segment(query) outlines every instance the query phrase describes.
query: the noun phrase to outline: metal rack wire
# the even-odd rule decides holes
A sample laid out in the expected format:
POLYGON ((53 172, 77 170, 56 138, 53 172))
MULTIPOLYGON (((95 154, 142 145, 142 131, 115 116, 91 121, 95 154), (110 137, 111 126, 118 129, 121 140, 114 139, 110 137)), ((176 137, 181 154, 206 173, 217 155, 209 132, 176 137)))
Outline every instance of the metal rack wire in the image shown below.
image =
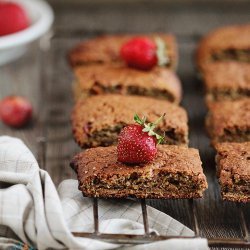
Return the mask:
MULTIPOLYGON (((200 233, 197 216, 197 212, 193 200, 189 201, 192 213, 191 215, 192 219, 193 229, 195 233, 195 236, 172 236, 158 235, 153 232, 149 232, 149 227, 147 211, 146 203, 145 199, 140 199, 141 205, 142 213, 144 228, 144 234, 140 235, 126 234, 111 234, 101 233, 99 230, 98 204, 98 198, 93 198, 93 207, 94 229, 94 233, 78 232, 73 232, 73 235, 77 237, 84 237, 101 240, 112 243, 119 244, 140 244, 151 243, 157 241, 172 239, 189 239, 200 238, 200 233)), ((250 239, 249 234, 243 212, 241 204, 238 204, 238 208, 240 217, 240 223, 241 229, 243 233, 243 238, 207 238, 209 247, 217 247, 240 248, 250 248, 250 239)))

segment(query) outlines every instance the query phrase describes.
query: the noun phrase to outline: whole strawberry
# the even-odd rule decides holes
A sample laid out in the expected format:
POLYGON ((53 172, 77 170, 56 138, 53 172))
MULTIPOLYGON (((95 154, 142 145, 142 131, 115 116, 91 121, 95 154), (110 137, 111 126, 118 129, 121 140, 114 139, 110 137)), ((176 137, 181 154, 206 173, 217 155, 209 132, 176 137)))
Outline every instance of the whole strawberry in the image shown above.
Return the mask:
POLYGON ((29 101, 22 97, 18 96, 9 96, 4 98, 4 99, 0 101, 0 118, 5 124, 10 126, 12 127, 19 128, 24 126, 31 120, 32 116, 32 107, 29 101))
POLYGON ((30 21, 28 16, 24 9, 19 4, 8 2, 0 2, 0 36, 2 36, 14 33, 22 30, 26 28, 30 25, 30 21))
POLYGON ((140 163, 146 163, 152 161, 156 157, 157 151, 157 144, 162 142, 164 138, 154 132, 154 129, 158 123, 162 120, 163 116, 162 116, 154 123, 147 123, 145 118, 141 119, 135 114, 134 119, 137 124, 128 125, 122 129, 121 133, 119 134, 117 147, 118 161, 131 164, 140 163))
POLYGON ((145 37, 136 37, 130 40, 121 47, 120 54, 121 58, 126 62, 128 66, 143 70, 149 70, 153 68, 153 67, 157 65, 161 66, 166 64, 168 63, 168 59, 165 53, 165 44, 163 40, 159 38, 155 39, 155 41, 152 39, 145 37))

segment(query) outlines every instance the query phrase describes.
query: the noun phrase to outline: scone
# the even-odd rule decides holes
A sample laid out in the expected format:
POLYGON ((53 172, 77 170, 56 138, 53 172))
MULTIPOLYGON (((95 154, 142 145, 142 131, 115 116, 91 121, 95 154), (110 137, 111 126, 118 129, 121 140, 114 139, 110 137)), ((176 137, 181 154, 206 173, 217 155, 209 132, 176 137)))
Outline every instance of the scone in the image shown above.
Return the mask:
POLYGON ((162 198, 166 199, 171 198, 195 198, 202 197, 204 191, 207 187, 206 177, 203 173, 202 165, 198 150, 184 147, 169 145, 159 145, 156 159, 149 163, 133 165, 127 165, 117 161, 117 151, 115 146, 92 148, 80 153, 74 157, 71 163, 72 168, 76 171, 79 183, 79 188, 83 193, 84 196, 92 197, 113 198, 125 198, 129 197, 138 198, 162 198))
POLYGON ((219 179, 219 182, 221 186, 222 199, 237 202, 250 202, 250 141, 242 143, 221 143, 216 145, 217 154, 216 158, 217 166, 217 171, 219 179))
POLYGON ((250 141, 250 99, 248 98, 235 101, 224 101, 212 103, 209 106, 209 111, 208 115, 206 119, 206 124, 207 130, 211 138, 214 145, 219 142, 239 142, 250 141))
POLYGON ((160 37, 166 44, 166 54, 170 62, 166 65, 168 68, 175 69, 177 65, 177 61, 178 57, 177 52, 177 46, 176 41, 174 36, 169 34, 158 34, 135 34, 113 35, 109 35, 101 36, 88 40, 82 42, 72 49, 69 54, 68 58, 70 63, 72 67, 76 67, 82 65, 101 63, 108 63, 106 64, 115 63, 121 63, 122 61, 120 57, 120 50, 121 46, 132 38, 136 36, 145 36, 154 39, 160 37))
POLYGON ((217 62, 210 64, 206 65, 206 67, 203 71, 203 78, 206 91, 206 101, 209 102, 214 101, 231 100, 235 100, 240 99, 246 97, 250 97, 250 62, 249 64, 238 62, 234 62, 217 62))
POLYGON ((165 133, 165 144, 169 144, 188 145, 188 136, 187 115, 184 109, 172 103, 147 97, 135 96, 109 95, 99 95, 83 99, 78 100, 73 109, 72 118, 73 135, 77 143, 83 148, 88 147, 107 146, 116 144, 118 135, 123 127, 133 121, 134 114, 137 113, 140 117, 145 116, 148 118, 148 122, 153 122, 165 113, 165 116, 163 120, 158 126, 158 132, 161 134, 165 133))
POLYGON ((155 68, 150 71, 142 71, 119 65, 97 64, 77 68, 74 70, 76 79, 74 86, 75 99, 82 97, 84 98, 91 95, 97 95, 109 93, 127 95, 141 95, 154 97, 158 99, 164 99, 176 103, 180 102, 182 92, 180 80, 175 73, 168 69, 160 67, 155 68))
POLYGON ((244 25, 237 25, 219 28, 205 36, 201 42, 198 48, 197 53, 197 63, 201 71, 208 63, 212 63, 218 61, 233 61, 250 62, 250 24, 246 24, 244 25))

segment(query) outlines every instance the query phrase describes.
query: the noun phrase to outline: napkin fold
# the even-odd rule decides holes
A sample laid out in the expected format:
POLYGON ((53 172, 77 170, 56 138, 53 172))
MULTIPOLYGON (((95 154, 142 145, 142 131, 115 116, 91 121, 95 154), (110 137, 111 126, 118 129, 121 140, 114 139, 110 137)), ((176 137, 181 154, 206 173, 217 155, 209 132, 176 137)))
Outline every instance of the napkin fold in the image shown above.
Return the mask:
MULTIPOLYGON (((0 140, 0 249, 22 249, 26 243, 30 248, 46 249, 50 248, 57 249, 115 249, 119 248, 128 249, 202 249, 208 249, 207 242, 205 239, 176 239, 135 246, 123 246, 86 238, 74 237, 70 232, 93 232, 93 222, 92 199, 83 197, 81 192, 77 189, 78 184, 76 180, 67 180, 62 182, 57 190, 48 173, 44 170, 40 169, 36 160, 28 148, 19 139, 1 135, 0 140)), ((119 233, 140 234, 144 233, 140 203, 130 200, 103 200, 99 199, 99 207, 100 231, 107 233, 119 233)), ((148 206, 148 210, 149 224, 150 228, 160 234, 193 236, 195 234, 182 224, 165 214, 153 208, 148 206)))

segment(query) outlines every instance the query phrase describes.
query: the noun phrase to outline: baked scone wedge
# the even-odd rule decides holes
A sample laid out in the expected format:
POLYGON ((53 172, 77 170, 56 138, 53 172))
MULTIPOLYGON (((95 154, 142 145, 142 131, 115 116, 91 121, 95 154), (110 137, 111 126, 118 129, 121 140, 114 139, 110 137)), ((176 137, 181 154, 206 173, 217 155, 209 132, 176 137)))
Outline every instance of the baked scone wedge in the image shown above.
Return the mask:
POLYGON ((250 141, 247 142, 239 143, 220 143, 216 145, 217 155, 216 154, 217 171, 219 182, 221 186, 222 199, 237 202, 250 202, 250 141))
POLYGON ((246 97, 250 97, 250 64, 239 62, 235 62, 231 61, 229 62, 217 62, 210 64, 206 65, 203 71, 203 78, 206 91, 206 101, 208 102, 228 100, 235 100, 240 99, 246 97))
POLYGON ((206 124, 207 130, 212 140, 213 145, 220 142, 241 142, 250 141, 250 99, 248 98, 238 100, 234 101, 223 101, 211 103, 209 105, 209 112, 206 118, 206 124))
POLYGON ((120 57, 120 50, 122 45, 131 39, 138 36, 142 36, 150 38, 154 40, 158 37, 162 39, 165 43, 165 53, 168 59, 169 59, 166 67, 173 69, 176 69, 178 56, 177 53, 177 45, 176 40, 174 36, 170 34, 152 33, 154 34, 129 34, 109 35, 105 35, 84 41, 74 47, 70 52, 68 56, 69 62, 73 68, 78 66, 96 63, 100 64, 105 63, 109 64, 112 63, 121 63, 122 61, 120 57))
POLYGON ((83 99, 78 100, 73 109, 72 116, 71 115, 73 134, 76 142, 83 148, 101 146, 116 145, 118 135, 124 126, 131 123, 135 113, 139 115, 139 117, 146 116, 148 122, 153 122, 165 113, 165 117, 161 123, 157 128, 160 134, 165 134, 164 144, 188 145, 188 135, 187 114, 184 109, 176 105, 166 101, 153 99, 148 97, 136 96, 108 95, 99 95, 83 99))
POLYGON ((141 95, 154 97, 158 99, 164 99, 175 103, 179 103, 181 99, 182 91, 180 80, 174 72, 166 68, 160 67, 156 67, 149 71, 138 70, 121 65, 107 64, 96 64, 92 65, 88 65, 83 67, 77 67, 74 71, 76 80, 74 84, 74 88, 75 100, 80 97, 84 98, 91 95, 107 94, 107 93, 127 95, 141 95))
POLYGON ((208 63, 212 63, 218 61, 238 61, 250 63, 250 24, 245 24, 243 25, 238 25, 223 27, 217 29, 213 31, 204 37, 200 43, 197 50, 197 64, 202 71, 208 63))
POLYGON ((105 147, 100 147, 88 149, 83 152, 76 155, 71 162, 71 167, 76 171, 79 183, 79 188, 83 193, 84 196, 92 197, 113 198, 125 198, 129 197, 138 198, 161 198, 165 199, 174 198, 197 198, 202 197, 204 191, 207 187, 206 177, 203 173, 202 165, 198 150, 185 147, 170 145, 158 145, 158 150, 156 159, 149 163, 134 165, 128 165, 117 161, 117 151, 115 146, 105 147))

